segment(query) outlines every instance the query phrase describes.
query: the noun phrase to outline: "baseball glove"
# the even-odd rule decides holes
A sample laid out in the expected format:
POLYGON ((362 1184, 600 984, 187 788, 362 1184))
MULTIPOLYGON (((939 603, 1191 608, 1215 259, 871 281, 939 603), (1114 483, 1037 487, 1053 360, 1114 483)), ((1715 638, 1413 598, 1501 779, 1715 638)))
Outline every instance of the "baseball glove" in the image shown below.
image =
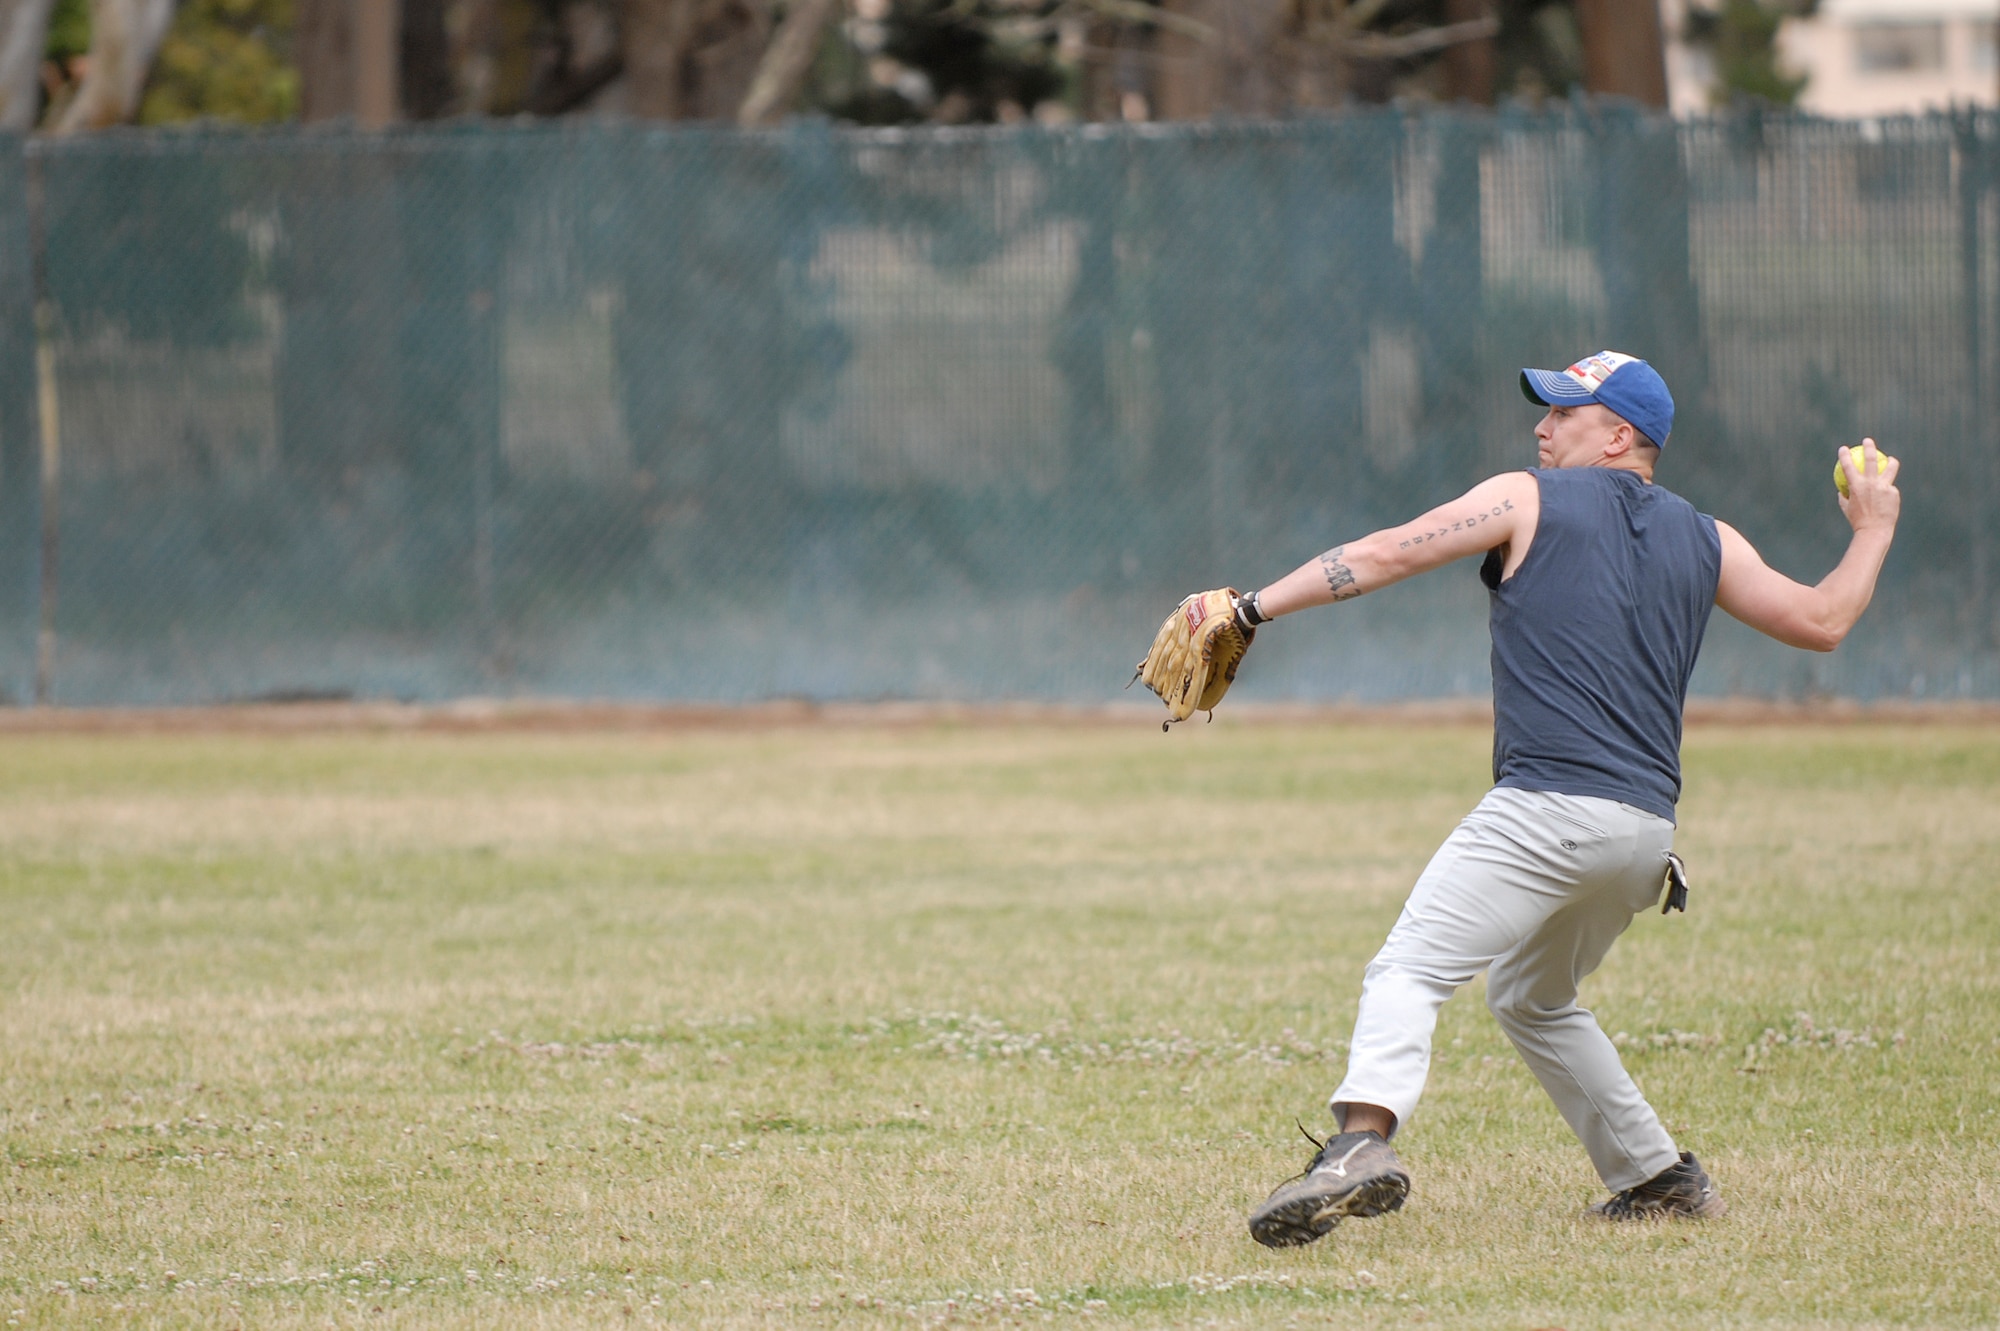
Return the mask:
POLYGON ((1134 679, 1142 682, 1162 699, 1171 714, 1163 728, 1200 710, 1211 712, 1227 691, 1254 636, 1254 629, 1245 628, 1235 613, 1239 595, 1232 587, 1188 596, 1163 622, 1144 660, 1136 668, 1134 679))

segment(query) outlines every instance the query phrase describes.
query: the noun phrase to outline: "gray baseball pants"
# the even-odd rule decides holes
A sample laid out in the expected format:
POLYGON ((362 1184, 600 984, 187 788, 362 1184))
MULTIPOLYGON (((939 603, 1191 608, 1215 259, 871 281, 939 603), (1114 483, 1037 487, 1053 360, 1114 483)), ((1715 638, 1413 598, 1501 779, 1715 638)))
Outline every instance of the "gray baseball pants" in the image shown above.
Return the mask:
POLYGON ((1651 813, 1608 799, 1495 787, 1432 856, 1380 952, 1368 966, 1345 1078, 1332 1097, 1336 1118, 1350 1102, 1384 1107, 1401 1127, 1416 1107, 1426 1080, 1438 1010, 1456 989, 1488 970, 1488 1007, 1586 1148, 1605 1185, 1617 1192, 1650 1179, 1678 1162, 1676 1147, 1590 1012, 1576 1003, 1580 980, 1594 970, 1636 913, 1658 903, 1674 824, 1651 813))

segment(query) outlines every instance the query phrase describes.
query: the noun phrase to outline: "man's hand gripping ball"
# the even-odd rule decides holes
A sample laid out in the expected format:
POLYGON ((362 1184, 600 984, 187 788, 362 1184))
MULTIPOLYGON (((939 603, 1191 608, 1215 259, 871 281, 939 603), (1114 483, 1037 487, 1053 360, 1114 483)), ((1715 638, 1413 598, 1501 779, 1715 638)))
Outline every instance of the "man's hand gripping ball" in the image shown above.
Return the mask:
POLYGON ((1238 604, 1243 598, 1231 587, 1188 596, 1163 622, 1145 658, 1139 663, 1134 676, 1163 700, 1171 716, 1166 725, 1185 719, 1197 710, 1211 711, 1227 691, 1255 634, 1239 617, 1238 604))
POLYGON ((1871 470, 1868 465, 1869 457, 1864 450, 1875 442, 1870 439, 1864 441, 1863 445, 1838 449, 1838 456, 1834 470, 1834 478, 1839 495, 1844 499, 1850 497, 1850 487, 1847 468, 1850 463, 1857 477, 1872 475, 1892 475, 1889 468, 1898 461, 1877 449, 1874 453, 1875 466, 1871 470))

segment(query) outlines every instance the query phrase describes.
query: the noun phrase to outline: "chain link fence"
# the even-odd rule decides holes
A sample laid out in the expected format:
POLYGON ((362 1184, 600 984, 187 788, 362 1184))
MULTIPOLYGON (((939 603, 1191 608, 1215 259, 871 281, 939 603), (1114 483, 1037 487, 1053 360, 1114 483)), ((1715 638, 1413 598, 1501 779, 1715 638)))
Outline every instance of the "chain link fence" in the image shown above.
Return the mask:
MULTIPOLYGON (((0 685, 14 701, 147 705, 280 697, 530 695, 728 701, 775 697, 1101 700, 1115 695, 1172 599, 1213 583, 1261 584, 1337 541, 1410 516, 1499 469, 1533 464, 1533 421, 1514 374, 1611 345, 1655 361, 1681 404, 1659 479, 1748 533, 1776 566, 1811 581, 1831 567, 1847 535, 1830 486, 1835 445, 1871 433, 1904 461, 1905 523, 1873 610, 1833 657, 1786 651, 1717 616, 1696 689, 1768 696, 1999 697, 2000 118, 1990 113, 1864 124, 1753 117, 1683 124, 1575 105, 1543 116, 1388 112, 1269 124, 847 132, 808 122, 767 134, 590 123, 392 132, 173 133, 0 144, 0 685)), ((1475 693, 1487 686, 1484 597, 1470 563, 1267 633, 1240 687, 1261 698, 1372 699, 1475 693)))

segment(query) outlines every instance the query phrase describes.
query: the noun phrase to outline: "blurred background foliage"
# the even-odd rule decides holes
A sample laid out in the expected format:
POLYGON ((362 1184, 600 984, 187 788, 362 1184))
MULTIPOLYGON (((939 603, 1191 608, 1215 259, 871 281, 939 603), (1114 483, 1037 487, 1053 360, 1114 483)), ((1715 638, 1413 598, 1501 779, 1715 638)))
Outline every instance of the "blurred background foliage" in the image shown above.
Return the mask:
MULTIPOLYGON (((1589 92, 1665 104, 1659 33, 1633 57, 1632 25, 1659 26, 1653 0, 896 0, 130 0, 134 6, 171 18, 124 118, 153 126, 204 120, 248 124, 355 117, 365 123, 457 117, 577 114, 765 123, 791 111, 868 125, 1278 116, 1391 101, 1537 104, 1589 92), (370 58, 391 62, 396 101, 386 114, 361 106, 359 67, 370 58), (359 16, 373 4, 392 14, 393 42, 368 55, 359 16), (774 108, 754 122, 748 109, 757 80, 771 80, 774 108)), ((1810 13, 1814 0, 1717 0, 1690 8, 1678 37, 1708 50, 1716 72, 1715 101, 1793 102, 1803 82, 1779 69, 1774 36, 1786 15, 1810 13)), ((33 124, 57 129, 93 58, 92 0, 53 0, 33 124)), ((102 114, 66 129, 117 123, 102 114)))
POLYGON ((1683 35, 1690 44, 1709 49, 1717 75, 1710 94, 1714 105, 1722 107, 1747 99, 1778 105, 1793 105, 1807 84, 1806 77, 1788 74, 1780 67, 1777 56, 1777 30, 1787 17, 1806 17, 1815 12, 1818 0, 1800 0, 1796 3, 1766 0, 1724 0, 1715 8, 1690 8, 1683 35))
POLYGON ((911 123, 934 119, 944 122, 987 122, 1023 118, 1037 106, 1061 107, 1073 113, 1078 92, 1075 64, 1061 48, 1059 32, 1042 5, 1032 9, 998 0, 907 0, 875 4, 862 0, 855 14, 823 48, 805 90, 807 104, 835 118, 863 124, 911 123))
POLYGON ((294 19, 293 0, 185 0, 161 49, 141 102, 138 119, 141 124, 170 124, 207 118, 249 124, 284 122, 296 117, 299 106, 299 76, 292 59, 291 42, 294 19))
POLYGON ((40 74, 46 119, 51 121, 73 97, 89 47, 91 31, 89 0, 57 0, 50 12, 43 65, 40 74))

